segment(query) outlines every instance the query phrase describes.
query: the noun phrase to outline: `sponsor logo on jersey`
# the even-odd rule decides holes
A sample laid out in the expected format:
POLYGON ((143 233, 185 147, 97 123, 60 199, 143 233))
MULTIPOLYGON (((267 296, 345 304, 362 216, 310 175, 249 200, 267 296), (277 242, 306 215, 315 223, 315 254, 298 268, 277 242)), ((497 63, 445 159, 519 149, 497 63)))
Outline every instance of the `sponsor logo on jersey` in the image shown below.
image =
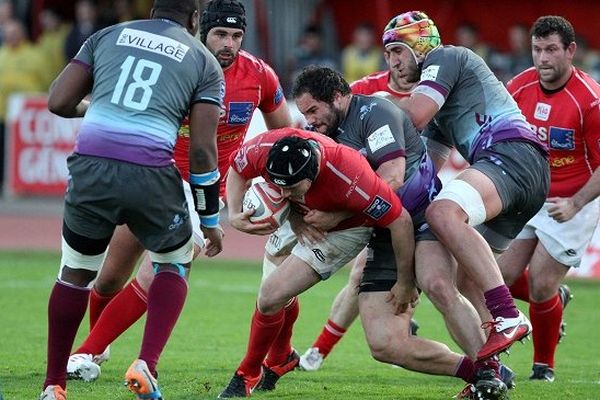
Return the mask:
POLYGON ((190 47, 174 39, 144 31, 129 28, 125 28, 118 37, 116 43, 117 46, 125 46, 139 49, 168 57, 178 62, 182 62, 190 47))
POLYGON ((371 112, 372 108, 377 105, 375 102, 373 102, 368 105, 362 105, 359 111, 359 119, 362 121, 366 115, 370 112, 371 112))
POLYGON ((575 133, 573 129, 568 129, 556 127, 550 127, 549 136, 549 145, 551 149, 564 150, 574 150, 575 146, 574 139, 574 135, 575 133))
POLYGON ((388 124, 386 124, 376 130, 367 137, 367 142, 372 153, 386 146, 395 142, 395 139, 388 124))
POLYGON ((248 124, 252 116, 254 109, 254 102, 230 102, 228 105, 228 116, 227 123, 231 125, 243 125, 248 124))
POLYGON ((551 105, 544 103, 538 102, 535 109, 534 116, 535 119, 543 121, 548 121, 551 110, 551 105))
POLYGON ((422 81, 427 81, 427 80, 431 81, 435 81, 438 75, 439 70, 440 66, 438 65, 430 65, 422 71, 420 79, 422 81))
POLYGON ((275 92, 274 97, 274 104, 276 105, 281 103, 284 97, 283 91, 281 87, 282 86, 278 86, 275 92))
POLYGON ((364 211, 368 216, 375 220, 379 220, 383 216, 391 209, 391 204, 379 196, 376 196, 368 207, 364 211))
POLYGON ((245 147, 241 147, 236 155, 234 159, 235 166, 238 172, 241 172, 248 164, 247 154, 247 150, 245 147))

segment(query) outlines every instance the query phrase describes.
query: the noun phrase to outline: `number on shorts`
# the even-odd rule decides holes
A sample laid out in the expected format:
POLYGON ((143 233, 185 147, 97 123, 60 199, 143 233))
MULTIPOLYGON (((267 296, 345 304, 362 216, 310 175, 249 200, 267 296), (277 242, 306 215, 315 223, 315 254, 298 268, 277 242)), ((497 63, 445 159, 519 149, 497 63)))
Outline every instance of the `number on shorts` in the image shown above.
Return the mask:
POLYGON ((152 87, 157 82, 162 69, 160 64, 144 59, 137 60, 132 56, 128 56, 121 66, 121 72, 112 96, 111 102, 118 105, 121 101, 121 97, 126 84, 130 76, 134 80, 127 87, 121 103, 126 107, 141 111, 146 109, 153 94, 152 87), (150 69, 150 74, 145 79, 143 76, 146 69, 150 69), (137 93, 139 97, 138 88, 143 91, 138 100, 134 99, 137 93), (136 63, 132 73, 130 73, 135 62, 136 63))

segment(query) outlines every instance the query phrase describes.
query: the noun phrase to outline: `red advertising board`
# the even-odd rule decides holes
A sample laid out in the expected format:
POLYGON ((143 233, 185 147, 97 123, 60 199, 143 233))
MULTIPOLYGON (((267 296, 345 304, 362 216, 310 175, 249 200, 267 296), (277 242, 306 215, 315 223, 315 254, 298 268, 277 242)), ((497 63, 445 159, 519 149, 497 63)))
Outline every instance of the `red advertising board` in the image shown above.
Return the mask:
POLYGON ((47 96, 33 96, 17 95, 10 98, 7 116, 8 155, 7 159, 8 175, 8 192, 13 195, 40 195, 47 196, 64 195, 67 178, 66 158, 73 150, 77 133, 81 119, 64 119, 49 112, 47 108, 47 96))

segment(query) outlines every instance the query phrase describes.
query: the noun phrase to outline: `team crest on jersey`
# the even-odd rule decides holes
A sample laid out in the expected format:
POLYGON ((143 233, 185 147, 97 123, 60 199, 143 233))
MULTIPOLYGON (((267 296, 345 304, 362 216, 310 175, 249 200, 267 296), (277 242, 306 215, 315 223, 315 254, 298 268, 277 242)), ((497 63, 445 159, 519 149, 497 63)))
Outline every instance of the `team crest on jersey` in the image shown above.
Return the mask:
POLYGON ((379 196, 376 196, 370 204, 364 211, 370 217, 375 220, 379 220, 383 216, 391 209, 391 204, 379 196))
POLYGON ((274 100, 273 100, 275 105, 280 104, 284 97, 283 91, 281 87, 282 86, 278 86, 275 92, 274 96, 274 100))
POLYGON ((254 102, 230 102, 228 105, 228 118, 227 123, 231 125, 243 125, 247 124, 250 120, 252 116, 254 109, 254 102))
POLYGON ((362 121, 367 114, 371 112, 372 108, 377 105, 375 102, 372 102, 368 105, 364 105, 360 107, 359 114, 359 119, 362 121))
POLYGON ((536 105, 534 116, 535 119, 543 121, 548 121, 551 110, 551 105, 544 103, 538 102, 536 105))
POLYGON ((550 127, 549 134, 549 145, 551 149, 562 150, 574 150, 575 147, 574 138, 575 131, 572 129, 568 129, 556 127, 550 127))

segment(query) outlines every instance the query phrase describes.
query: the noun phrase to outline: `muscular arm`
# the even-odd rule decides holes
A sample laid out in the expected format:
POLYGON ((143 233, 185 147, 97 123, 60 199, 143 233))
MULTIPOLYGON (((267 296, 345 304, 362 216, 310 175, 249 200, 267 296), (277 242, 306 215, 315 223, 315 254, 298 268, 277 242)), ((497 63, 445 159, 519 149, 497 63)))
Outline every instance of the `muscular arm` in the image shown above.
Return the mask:
POLYGON ((419 130, 423 130, 439 110, 437 103, 429 97, 423 94, 417 93, 413 93, 410 97, 399 99, 395 104, 406 112, 415 126, 419 130))
POLYGON ((51 112, 62 117, 67 118, 84 117, 90 102, 83 98, 91 92, 93 81, 92 75, 81 65, 72 62, 68 64, 54 81, 49 89, 48 108, 51 112))
POLYGON ((272 233, 274 230, 269 223, 257 224, 250 222, 249 218, 254 211, 252 209, 242 212, 242 203, 244 195, 251 183, 251 180, 247 180, 235 170, 229 167, 226 184, 226 191, 228 202, 228 208, 229 222, 231 226, 240 231, 252 234, 263 235, 272 233))
POLYGON ((216 131, 219 118, 220 109, 216 104, 208 103, 197 103, 192 106, 190 113, 190 172, 195 173, 203 173, 211 171, 217 168, 217 158, 216 131))
POLYGON ((292 122, 289 110, 287 103, 284 99, 279 107, 275 111, 268 113, 263 113, 263 115, 267 129, 276 129, 291 126, 292 122))
POLYGON ((379 166, 376 172, 394 191, 398 190, 404 183, 405 168, 406 162, 405 157, 398 157, 398 158, 391 160, 385 162, 379 166))

